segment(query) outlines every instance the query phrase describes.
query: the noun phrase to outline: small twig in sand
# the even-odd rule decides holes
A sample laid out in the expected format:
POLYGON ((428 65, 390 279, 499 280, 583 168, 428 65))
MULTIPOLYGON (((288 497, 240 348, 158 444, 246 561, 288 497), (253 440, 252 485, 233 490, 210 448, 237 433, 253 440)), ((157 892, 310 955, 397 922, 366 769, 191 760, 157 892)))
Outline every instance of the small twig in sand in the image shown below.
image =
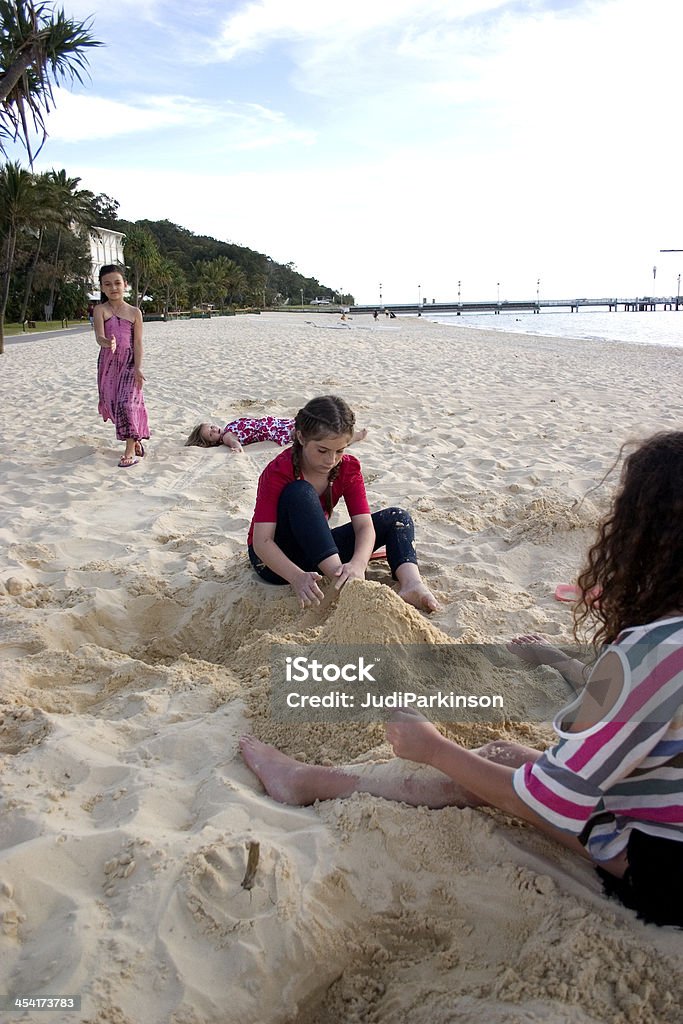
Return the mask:
POLYGON ((260 843, 251 840, 248 845, 248 855, 246 872, 240 886, 249 892, 252 889, 259 860, 260 850, 260 843))

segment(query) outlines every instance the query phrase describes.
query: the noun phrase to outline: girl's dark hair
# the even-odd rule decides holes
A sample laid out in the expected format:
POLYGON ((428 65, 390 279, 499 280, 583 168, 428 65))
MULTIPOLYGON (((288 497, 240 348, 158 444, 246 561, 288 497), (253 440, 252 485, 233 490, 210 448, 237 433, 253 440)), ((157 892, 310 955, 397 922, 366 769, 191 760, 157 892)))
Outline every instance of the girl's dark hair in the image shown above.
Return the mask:
MULTIPOLYGON (((355 415, 346 402, 338 396, 328 395, 314 398, 296 413, 292 456, 295 478, 300 479, 302 475, 301 466, 302 445, 298 437, 300 433, 305 443, 311 440, 321 440, 327 437, 348 435, 350 440, 353 436, 355 425, 355 415)), ((329 473, 325 499, 328 515, 332 513, 332 484, 338 475, 341 466, 340 462, 329 473)))
MULTIPOLYGON (((127 281, 125 268, 118 265, 105 265, 100 268, 98 277, 100 284, 104 276, 111 273, 120 273, 125 283, 127 281)), ((106 296, 101 290, 100 297, 100 303, 104 303, 108 300, 106 296)))
MULTIPOLYGON (((599 527, 597 539, 588 553, 587 561, 578 579, 581 596, 575 608, 575 634, 587 620, 598 625, 593 644, 612 643, 625 627, 649 623, 669 613, 683 609, 683 432, 661 432, 641 443, 625 460, 618 489, 608 513, 599 527)), ((628 443, 620 451, 620 459, 628 443)))

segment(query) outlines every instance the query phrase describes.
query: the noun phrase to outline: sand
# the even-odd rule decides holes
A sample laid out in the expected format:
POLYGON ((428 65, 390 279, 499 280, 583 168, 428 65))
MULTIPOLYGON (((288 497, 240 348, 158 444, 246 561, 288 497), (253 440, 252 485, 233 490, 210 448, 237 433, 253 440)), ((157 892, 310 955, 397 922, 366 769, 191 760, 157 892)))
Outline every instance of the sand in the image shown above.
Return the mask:
MULTIPOLYGON (((290 725, 271 718, 268 692, 271 644, 499 644, 519 632, 538 631, 557 643, 571 640, 571 608, 552 597, 557 583, 573 581, 615 478, 594 490, 625 439, 680 426, 681 350, 459 330, 412 319, 381 322, 357 316, 346 329, 334 315, 267 315, 146 325, 146 395, 153 436, 145 460, 128 471, 115 468, 122 446, 97 416, 96 347, 90 334, 48 335, 8 347, 2 359, 0 573, 0 995, 80 994, 82 1010, 0 1014, 0 1020, 75 1021, 91 1024, 371 1024, 679 1022, 683 1016, 680 932, 644 924, 604 896, 593 870, 536 833, 492 811, 414 809, 365 795, 296 810, 273 803, 239 758, 237 739, 246 730, 312 762, 371 764, 391 756, 380 723, 290 725), (444 607, 429 619, 398 599, 382 562, 322 613, 300 612, 290 591, 260 584, 247 562, 244 543, 259 473, 278 450, 266 443, 238 453, 182 447, 186 435, 199 419, 224 420, 243 414, 290 415, 310 397, 328 391, 346 396, 370 435, 359 447, 372 507, 400 504, 414 512, 422 571, 444 607)), ((558 707, 569 698, 567 685, 548 667, 527 671, 501 645, 496 680, 510 698, 534 692, 558 707)), ((545 722, 451 725, 468 745, 503 736, 542 747, 551 734, 545 722)))

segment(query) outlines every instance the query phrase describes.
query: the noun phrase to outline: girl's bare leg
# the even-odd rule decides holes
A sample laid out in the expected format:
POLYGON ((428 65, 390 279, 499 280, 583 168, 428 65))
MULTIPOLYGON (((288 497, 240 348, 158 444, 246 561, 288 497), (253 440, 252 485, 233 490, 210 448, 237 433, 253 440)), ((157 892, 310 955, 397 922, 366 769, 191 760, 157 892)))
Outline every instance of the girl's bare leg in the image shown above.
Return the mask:
MULTIPOLYGON (((267 793, 276 801, 295 806, 304 806, 316 801, 348 797, 356 791, 415 806, 426 806, 432 808, 478 806, 483 802, 442 773, 427 766, 417 766, 398 757, 383 763, 355 768, 317 766, 300 762, 252 736, 240 738, 240 746, 245 762, 261 781, 267 793)), ((482 757, 515 767, 541 755, 539 751, 506 742, 488 744, 476 751, 482 757)))

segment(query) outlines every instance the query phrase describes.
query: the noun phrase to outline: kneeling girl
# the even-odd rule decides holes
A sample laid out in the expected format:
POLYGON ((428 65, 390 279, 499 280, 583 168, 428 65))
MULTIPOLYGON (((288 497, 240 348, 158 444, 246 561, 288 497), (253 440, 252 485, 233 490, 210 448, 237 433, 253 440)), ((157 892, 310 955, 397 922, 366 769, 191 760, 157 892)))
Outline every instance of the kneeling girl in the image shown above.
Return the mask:
POLYGON ((399 595, 407 602, 429 613, 438 609, 438 602, 420 577, 414 545, 414 526, 409 512, 393 507, 370 513, 360 462, 346 451, 354 436, 355 416, 345 401, 337 396, 323 396, 311 400, 296 415, 293 443, 268 464, 259 478, 255 509, 247 540, 250 560, 257 574, 268 583, 291 585, 302 607, 319 604, 324 595, 318 584, 323 576, 334 580, 338 590, 350 579, 363 579, 371 554, 384 545, 391 572, 399 584, 399 595), (351 522, 330 530, 328 521, 335 506, 343 496, 351 522))

